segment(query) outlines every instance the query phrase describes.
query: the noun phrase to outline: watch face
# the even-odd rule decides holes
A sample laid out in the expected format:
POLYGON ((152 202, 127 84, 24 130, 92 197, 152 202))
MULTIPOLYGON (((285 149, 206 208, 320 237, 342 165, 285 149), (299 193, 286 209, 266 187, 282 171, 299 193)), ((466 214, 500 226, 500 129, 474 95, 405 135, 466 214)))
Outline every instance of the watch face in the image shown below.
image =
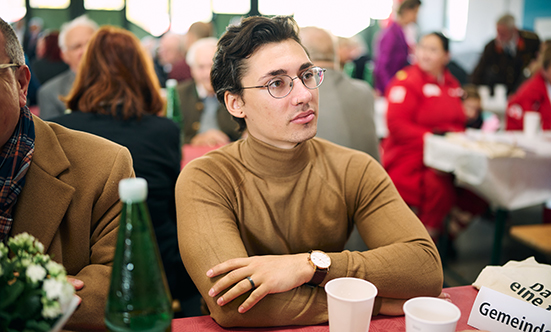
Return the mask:
POLYGON ((322 252, 318 251, 313 251, 310 256, 311 261, 319 268, 326 269, 331 265, 331 261, 330 257, 326 254, 322 252))

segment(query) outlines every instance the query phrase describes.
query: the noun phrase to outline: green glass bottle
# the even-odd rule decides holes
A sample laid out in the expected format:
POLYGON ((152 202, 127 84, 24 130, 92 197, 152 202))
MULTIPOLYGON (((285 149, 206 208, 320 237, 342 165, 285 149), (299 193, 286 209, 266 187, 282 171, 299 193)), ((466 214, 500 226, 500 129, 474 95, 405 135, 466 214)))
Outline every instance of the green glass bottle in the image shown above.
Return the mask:
POLYGON ((170 331, 173 315, 171 303, 171 298, 149 214, 145 201, 147 196, 147 181, 142 178, 122 179, 119 184, 119 194, 123 205, 113 266, 107 304, 105 311, 105 320, 107 327, 110 331, 146 331, 150 332, 163 331, 170 331))
POLYGON ((175 79, 168 79, 166 82, 166 100, 167 98, 166 117, 171 119, 180 126, 181 124, 182 118, 179 99, 177 94, 176 87, 178 83, 175 79))

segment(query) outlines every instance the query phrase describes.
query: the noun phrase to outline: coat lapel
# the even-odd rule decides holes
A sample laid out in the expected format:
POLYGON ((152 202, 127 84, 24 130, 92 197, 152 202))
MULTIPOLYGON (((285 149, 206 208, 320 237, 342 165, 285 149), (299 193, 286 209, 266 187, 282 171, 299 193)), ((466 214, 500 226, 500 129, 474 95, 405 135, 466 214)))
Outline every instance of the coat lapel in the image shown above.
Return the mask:
POLYGON ((36 135, 35 144, 35 150, 30 168, 26 176, 25 184, 17 202, 14 213, 14 223, 11 231, 12 236, 21 232, 26 231, 37 238, 45 246, 47 252, 71 202, 75 189, 57 178, 58 175, 69 168, 70 164, 53 130, 44 122, 36 117, 33 117, 36 135))

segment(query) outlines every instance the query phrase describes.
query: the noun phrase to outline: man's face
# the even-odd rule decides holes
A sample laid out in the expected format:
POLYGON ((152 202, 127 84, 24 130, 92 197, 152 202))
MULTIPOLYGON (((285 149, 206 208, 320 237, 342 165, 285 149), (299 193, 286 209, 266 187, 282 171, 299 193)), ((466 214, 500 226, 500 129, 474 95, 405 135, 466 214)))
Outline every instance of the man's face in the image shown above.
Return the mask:
MULTIPOLYGON (((20 110, 26 103, 26 97, 28 85, 30 78, 30 73, 26 65, 15 69, 7 68, 0 69, 0 150, 12 135, 19 120, 20 110)), ((0 33, 0 64, 6 64, 10 63, 10 59, 5 53, 5 40, 3 34, 0 33)))
MULTIPOLYGON (((231 114, 245 119, 249 133, 264 142, 280 148, 290 148, 315 136, 317 127, 319 89, 309 90, 299 78, 293 81, 294 86, 290 94, 281 99, 273 98, 266 88, 250 89, 244 90, 243 99, 235 101, 238 106, 231 114)), ((267 44, 258 49, 246 62, 248 70, 242 80, 242 85, 246 87, 264 85, 275 76, 285 74, 293 78, 299 76, 307 69, 313 66, 303 48, 295 40, 287 40, 283 42, 267 44)))
POLYGON ((180 51, 179 42, 180 44, 179 36, 170 34, 161 38, 158 51, 158 57, 159 61, 162 65, 173 64, 182 59, 182 55, 180 51))
POLYGON ((509 42, 513 37, 514 31, 515 30, 511 29, 505 25, 499 24, 496 26, 497 34, 497 39, 502 42, 505 43, 509 42))
POLYGON ((84 26, 77 26, 67 32, 65 42, 66 50, 62 52, 62 57, 65 63, 67 63, 73 72, 77 73, 80 62, 83 55, 86 50, 87 45, 89 41, 94 33, 94 31, 92 28, 84 26))
POLYGON ((193 66, 191 66, 191 74, 195 82, 198 86, 202 86, 210 94, 214 94, 210 79, 210 74, 213 63, 213 58, 216 50, 216 46, 204 45, 196 50, 194 62, 193 66))

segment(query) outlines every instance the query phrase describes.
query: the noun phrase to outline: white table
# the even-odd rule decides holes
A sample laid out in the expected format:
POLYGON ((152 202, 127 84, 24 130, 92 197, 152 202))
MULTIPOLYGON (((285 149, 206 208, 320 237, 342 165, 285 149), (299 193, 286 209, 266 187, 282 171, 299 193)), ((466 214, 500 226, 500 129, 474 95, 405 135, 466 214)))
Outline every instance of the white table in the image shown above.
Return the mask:
POLYGON ((545 132, 534 139, 527 139, 522 132, 508 132, 486 133, 476 130, 469 130, 464 133, 449 134, 445 136, 426 135, 424 146, 424 163, 428 166, 446 172, 454 173, 458 185, 468 188, 487 200, 491 205, 497 209, 495 237, 492 258, 492 264, 498 264, 504 227, 507 211, 533 206, 551 200, 551 132, 545 132))

